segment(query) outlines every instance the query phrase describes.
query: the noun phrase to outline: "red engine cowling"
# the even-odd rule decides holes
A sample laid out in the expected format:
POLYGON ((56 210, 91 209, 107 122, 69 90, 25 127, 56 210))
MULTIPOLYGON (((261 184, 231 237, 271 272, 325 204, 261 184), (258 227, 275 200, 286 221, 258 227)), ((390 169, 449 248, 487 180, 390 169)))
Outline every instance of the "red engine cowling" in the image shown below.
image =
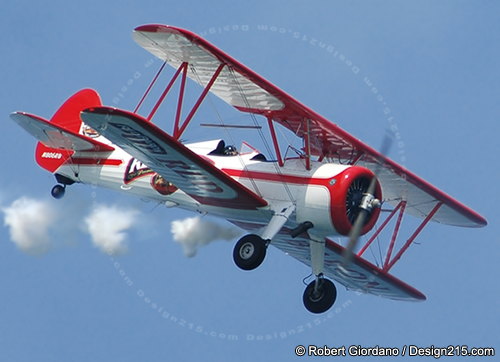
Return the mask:
MULTIPOLYGON (((375 176, 373 172, 367 168, 356 166, 348 168, 334 177, 330 183, 329 189, 331 197, 330 210, 331 221, 338 234, 347 236, 351 230, 359 212, 359 205, 364 194, 367 190, 371 180, 375 176)), ((366 233, 372 229, 379 216, 380 212, 380 208, 374 208, 365 221, 361 234, 362 235, 366 233)), ((377 182, 374 197, 380 200, 382 199, 382 193, 379 183, 377 182)))

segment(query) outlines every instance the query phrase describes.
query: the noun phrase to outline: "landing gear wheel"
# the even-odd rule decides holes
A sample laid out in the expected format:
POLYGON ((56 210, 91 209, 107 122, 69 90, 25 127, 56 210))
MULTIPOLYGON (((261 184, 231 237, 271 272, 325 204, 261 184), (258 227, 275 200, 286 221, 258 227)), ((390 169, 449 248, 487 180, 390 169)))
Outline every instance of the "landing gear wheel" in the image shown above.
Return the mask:
POLYGON ((319 278, 319 284, 317 292, 314 291, 316 281, 311 282, 306 288, 303 295, 303 301, 306 309, 312 313, 318 314, 327 311, 334 303, 336 299, 337 293, 335 285, 329 279, 319 278))
POLYGON ((265 257, 267 247, 265 241, 259 236, 254 234, 250 234, 244 236, 239 240, 235 246, 233 253, 233 258, 236 265, 240 268, 244 270, 252 270, 258 267, 263 261, 265 257))
POLYGON ((51 193, 51 195, 56 199, 60 199, 64 196, 65 192, 65 186, 60 185, 56 185, 52 188, 51 193))

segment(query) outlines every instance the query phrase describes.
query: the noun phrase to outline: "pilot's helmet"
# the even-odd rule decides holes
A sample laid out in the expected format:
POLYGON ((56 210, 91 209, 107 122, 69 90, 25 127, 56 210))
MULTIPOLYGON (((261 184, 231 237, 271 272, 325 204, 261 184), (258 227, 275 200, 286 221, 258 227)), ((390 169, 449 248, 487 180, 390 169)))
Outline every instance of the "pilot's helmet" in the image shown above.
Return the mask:
POLYGON ((224 152, 225 155, 237 155, 238 153, 235 147, 231 145, 225 147, 224 152))

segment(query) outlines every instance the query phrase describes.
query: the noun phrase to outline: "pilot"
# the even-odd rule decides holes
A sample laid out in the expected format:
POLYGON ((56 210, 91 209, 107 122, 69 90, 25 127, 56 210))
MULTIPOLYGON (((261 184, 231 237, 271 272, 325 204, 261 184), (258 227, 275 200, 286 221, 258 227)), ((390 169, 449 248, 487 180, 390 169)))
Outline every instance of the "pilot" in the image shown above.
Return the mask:
POLYGON ((224 148, 224 155, 227 156, 234 156, 238 155, 238 153, 235 147, 231 145, 229 145, 224 148))

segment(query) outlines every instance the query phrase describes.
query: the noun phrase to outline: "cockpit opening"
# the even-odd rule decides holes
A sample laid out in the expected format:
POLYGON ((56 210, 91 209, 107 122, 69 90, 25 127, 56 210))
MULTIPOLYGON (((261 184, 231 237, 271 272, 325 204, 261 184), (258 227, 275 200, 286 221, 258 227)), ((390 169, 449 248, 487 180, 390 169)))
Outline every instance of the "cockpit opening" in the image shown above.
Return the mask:
MULTIPOLYGON (((239 155, 239 153, 234 145, 226 145, 225 141, 224 140, 220 140, 216 148, 212 151, 208 153, 208 155, 221 156, 235 156, 239 155)), ((256 161, 261 161, 265 162, 268 161, 264 154, 259 153, 257 154, 250 159, 256 161)))
POLYGON ((238 155, 238 152, 235 146, 231 145, 226 145, 224 140, 220 140, 216 148, 207 155, 226 156, 234 156, 238 155))

